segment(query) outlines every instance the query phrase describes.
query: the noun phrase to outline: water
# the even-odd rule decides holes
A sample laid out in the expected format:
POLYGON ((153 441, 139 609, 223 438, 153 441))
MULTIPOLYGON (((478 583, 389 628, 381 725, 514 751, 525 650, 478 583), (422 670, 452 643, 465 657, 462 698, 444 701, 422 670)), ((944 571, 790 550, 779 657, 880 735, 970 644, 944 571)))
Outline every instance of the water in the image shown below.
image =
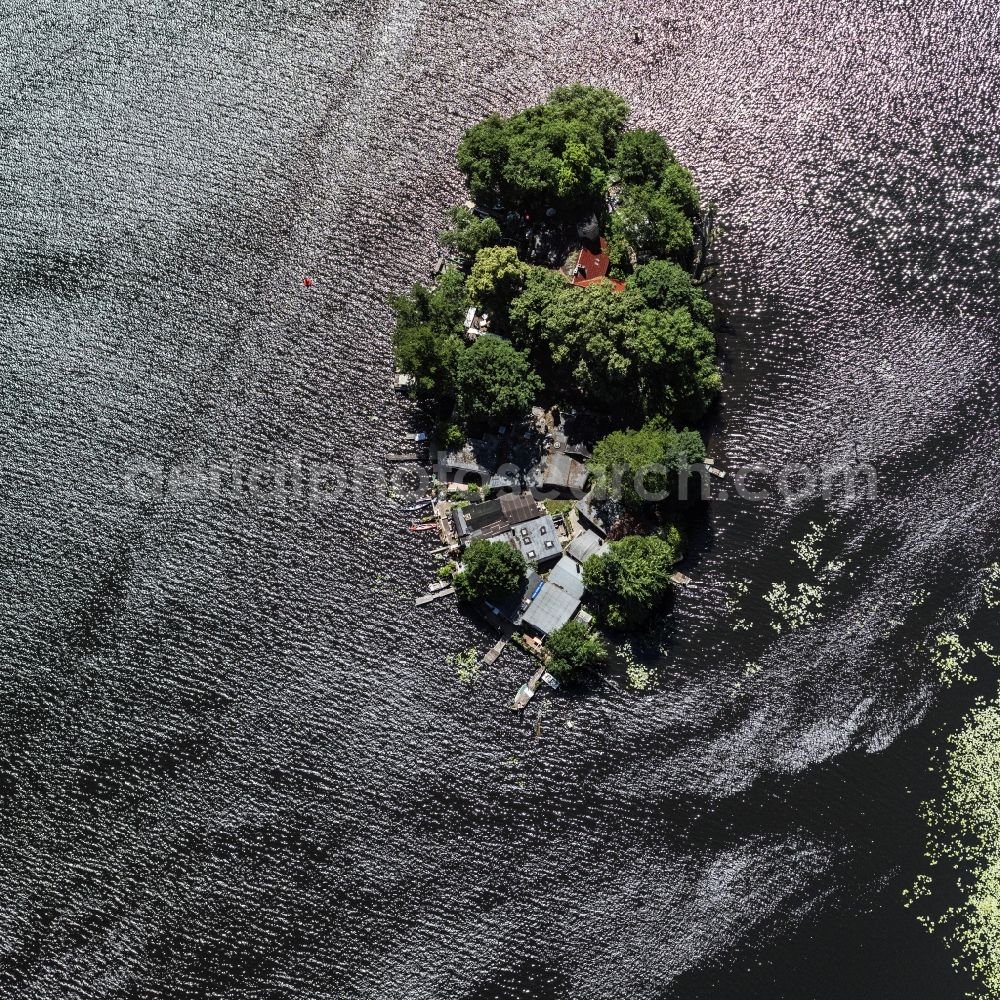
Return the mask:
MULTIPOLYGON (((364 4, 49 6, 7 11, 2 159, 3 461, 0 885, 0 985, 16 997, 467 998, 963 996, 967 986, 898 901, 921 859, 918 800, 933 789, 928 752, 972 698, 966 689, 941 700, 919 644, 977 605, 978 573, 997 558, 996 294, 996 6, 969 4, 728 3, 676 5, 364 4), (614 87, 679 150, 724 221, 713 294, 723 310, 726 395, 711 446, 722 464, 864 460, 878 467, 878 502, 713 503, 664 644, 657 687, 642 695, 614 682, 546 701, 540 735, 504 708, 528 666, 513 652, 468 690, 455 681, 446 654, 490 639, 448 607, 411 608, 431 564, 374 482, 381 453, 396 446, 408 416, 391 394, 387 295, 426 273, 446 208, 461 196, 451 152, 464 129, 491 110, 512 111, 575 79, 614 87), (776 581, 805 579, 791 547, 813 522, 830 526, 823 559, 844 559, 815 627, 777 636, 762 597, 776 581), (359 489, 337 501, 300 481, 303 462, 314 485, 333 467, 358 467, 359 489), (735 579, 748 580, 739 632, 725 602, 735 579)), ((998 641, 995 624, 980 611, 962 634, 998 641)))

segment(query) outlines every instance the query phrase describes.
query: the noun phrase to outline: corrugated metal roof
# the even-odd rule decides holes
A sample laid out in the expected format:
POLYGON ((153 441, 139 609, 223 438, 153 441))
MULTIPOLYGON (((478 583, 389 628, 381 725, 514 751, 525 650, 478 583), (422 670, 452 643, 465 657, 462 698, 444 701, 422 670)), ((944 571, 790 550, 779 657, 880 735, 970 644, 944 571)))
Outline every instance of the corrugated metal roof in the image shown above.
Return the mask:
POLYGON ((580 605, 580 601, 555 584, 547 581, 541 591, 525 612, 521 620, 522 624, 532 627, 545 636, 551 634, 571 619, 580 605))
POLYGON ((559 587, 578 600, 582 598, 585 592, 585 587, 583 583, 580 565, 567 556, 563 556, 560 560, 552 569, 548 577, 548 582, 559 587))
POLYGON ((567 550, 569 555, 582 564, 586 562, 590 557, 603 551, 605 544, 604 540, 593 530, 587 529, 571 542, 567 550))
POLYGON ((512 494, 503 494, 499 499, 500 507, 507 520, 513 525, 540 517, 538 505, 530 493, 512 494))

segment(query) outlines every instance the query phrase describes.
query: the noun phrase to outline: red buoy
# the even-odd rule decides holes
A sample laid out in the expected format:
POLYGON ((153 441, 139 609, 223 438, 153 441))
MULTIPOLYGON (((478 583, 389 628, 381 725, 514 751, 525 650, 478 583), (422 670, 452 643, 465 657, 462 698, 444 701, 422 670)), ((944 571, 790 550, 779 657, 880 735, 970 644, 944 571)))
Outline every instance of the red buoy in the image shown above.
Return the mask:
POLYGON ((310 277, 304 277, 303 283, 305 287, 311 287, 313 284, 313 279, 310 277))

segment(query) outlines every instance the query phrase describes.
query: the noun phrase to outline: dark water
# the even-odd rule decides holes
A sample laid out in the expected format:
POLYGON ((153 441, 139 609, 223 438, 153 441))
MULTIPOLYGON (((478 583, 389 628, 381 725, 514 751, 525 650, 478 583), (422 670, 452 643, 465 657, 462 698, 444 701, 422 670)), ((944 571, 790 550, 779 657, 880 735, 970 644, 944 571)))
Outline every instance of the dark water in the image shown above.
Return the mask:
MULTIPOLYGON (((995 4, 742 2, 661 5, 393 4, 43 6, 5 10, 2 169, 2 561, 5 587, 0 682, 0 987, 10 997, 444 998, 961 997, 968 987, 899 901, 921 858, 917 802, 933 788, 928 754, 972 698, 967 688, 941 699, 921 644, 977 607, 980 572, 997 558, 996 273, 998 17, 995 4), (726 399, 711 446, 722 464, 865 461, 878 469, 879 500, 714 502, 689 572, 698 579, 662 630, 654 687, 636 693, 624 679, 545 701, 540 735, 504 707, 528 668, 514 653, 466 689, 444 657, 490 638, 448 607, 411 608, 432 561, 384 499, 378 456, 397 445, 408 415, 392 396, 387 294, 426 272, 445 210, 461 192, 451 153, 464 128, 491 110, 511 111, 574 79, 614 87, 677 147, 723 219, 714 294, 723 309, 726 399), (812 627, 776 634, 763 596, 775 582, 811 579, 791 548, 813 522, 829 529, 822 559, 846 562, 824 583, 825 607, 812 627), (353 468, 353 489, 334 500, 329 477, 353 468), (726 604, 735 580, 748 581, 736 613, 726 604)), ((961 635, 1000 641, 982 610, 961 635)))

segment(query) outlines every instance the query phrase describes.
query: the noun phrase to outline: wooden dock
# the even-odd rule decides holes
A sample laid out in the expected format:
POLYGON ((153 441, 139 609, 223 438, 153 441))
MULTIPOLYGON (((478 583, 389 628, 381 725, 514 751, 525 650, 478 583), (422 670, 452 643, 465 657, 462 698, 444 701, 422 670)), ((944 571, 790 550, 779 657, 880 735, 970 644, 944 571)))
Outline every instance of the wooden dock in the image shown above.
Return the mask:
POLYGON ((387 454, 385 458, 386 461, 391 463, 414 462, 418 461, 418 455, 414 452, 409 453, 395 454, 387 454))
POLYGON ((517 692, 512 706, 513 710, 518 711, 524 709, 531 700, 541 681, 543 675, 546 671, 546 666, 542 664, 531 677, 517 692))
POLYGON ((422 606, 439 599, 454 595, 456 592, 454 587, 446 587, 446 588, 418 596, 415 600, 415 606, 422 606))
POLYGON ((502 637, 484 656, 482 662, 482 666, 491 666, 497 661, 509 642, 510 637, 509 634, 502 637))

